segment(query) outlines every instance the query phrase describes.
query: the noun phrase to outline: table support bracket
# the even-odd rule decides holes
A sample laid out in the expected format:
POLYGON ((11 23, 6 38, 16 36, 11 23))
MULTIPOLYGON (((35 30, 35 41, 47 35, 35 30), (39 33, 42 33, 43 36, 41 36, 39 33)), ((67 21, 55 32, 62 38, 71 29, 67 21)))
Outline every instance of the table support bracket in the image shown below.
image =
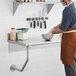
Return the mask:
POLYGON ((11 72, 12 71, 16 71, 23 72, 29 60, 29 46, 26 46, 26 51, 27 51, 26 55, 27 53, 27 58, 24 64, 21 69, 17 68, 16 65, 12 64, 10 67, 11 72))

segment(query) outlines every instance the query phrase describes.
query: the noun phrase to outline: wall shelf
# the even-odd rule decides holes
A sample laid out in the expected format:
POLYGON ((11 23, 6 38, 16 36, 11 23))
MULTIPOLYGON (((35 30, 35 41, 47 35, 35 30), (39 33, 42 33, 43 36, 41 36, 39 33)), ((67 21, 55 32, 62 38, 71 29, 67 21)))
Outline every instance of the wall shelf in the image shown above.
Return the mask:
POLYGON ((16 11, 19 6, 23 5, 27 6, 26 5, 28 6, 29 5, 35 6, 33 5, 40 5, 38 6, 43 5, 47 5, 47 15, 49 13, 53 6, 55 2, 51 1, 52 2, 13 2, 13 13, 14 15, 16 11))

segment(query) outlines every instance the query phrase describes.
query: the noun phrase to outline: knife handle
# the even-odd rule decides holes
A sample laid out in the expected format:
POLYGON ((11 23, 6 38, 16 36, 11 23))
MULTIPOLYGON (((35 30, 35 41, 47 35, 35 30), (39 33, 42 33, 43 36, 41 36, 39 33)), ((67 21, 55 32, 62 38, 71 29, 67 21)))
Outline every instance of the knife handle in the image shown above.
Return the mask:
POLYGON ((42 22, 40 20, 40 27, 42 30, 42 22))
POLYGON ((46 21, 42 22, 44 23, 44 28, 46 29, 47 28, 46 25, 46 21))
POLYGON ((32 22, 30 22, 30 28, 32 28, 32 22))
POLYGON ((33 28, 37 27, 36 26, 36 22, 34 20, 33 22, 33 28))

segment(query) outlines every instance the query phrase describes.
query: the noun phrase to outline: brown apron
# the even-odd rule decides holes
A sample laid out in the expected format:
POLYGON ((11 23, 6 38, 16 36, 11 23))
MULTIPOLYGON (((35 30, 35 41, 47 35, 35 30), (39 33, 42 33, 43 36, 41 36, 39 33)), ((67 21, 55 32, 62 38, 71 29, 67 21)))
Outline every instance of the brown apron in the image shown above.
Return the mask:
MULTIPOLYGON (((71 67, 74 63, 74 60, 76 47, 76 32, 71 32, 73 33, 63 33, 62 36, 61 49, 61 59, 63 64, 67 65, 71 65, 71 67)), ((70 27, 67 29, 67 31, 76 30, 70 27)))

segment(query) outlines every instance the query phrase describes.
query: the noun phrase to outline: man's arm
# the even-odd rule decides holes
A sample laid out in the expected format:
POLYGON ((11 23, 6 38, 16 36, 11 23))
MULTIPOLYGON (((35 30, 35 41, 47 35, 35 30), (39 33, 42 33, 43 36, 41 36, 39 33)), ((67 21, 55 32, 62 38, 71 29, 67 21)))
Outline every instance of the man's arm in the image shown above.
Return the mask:
POLYGON ((74 15, 69 9, 65 9, 63 13, 62 22, 60 24, 53 28, 47 33, 49 37, 53 34, 51 33, 55 34, 62 33, 66 31, 71 23, 74 16, 74 15))
MULTIPOLYGON (((61 25, 61 23, 59 24, 52 29, 52 33, 54 34, 63 33, 64 31, 60 29, 59 28, 60 24, 61 25)), ((51 30, 47 33, 50 34, 51 30)))
POLYGON ((63 33, 65 31, 62 30, 58 27, 57 27, 51 32, 54 34, 63 33))
POLYGON ((58 25, 54 27, 54 29, 58 28, 61 24, 62 23, 58 24, 58 25))
POLYGON ((54 34, 63 33, 64 31, 60 29, 59 28, 60 24, 61 25, 61 23, 59 24, 52 29, 48 32, 48 36, 52 35, 51 34, 51 32, 54 34))
POLYGON ((65 32, 58 27, 62 24, 61 23, 57 25, 57 26, 52 29, 55 29, 51 32, 54 34, 62 33, 65 32))

